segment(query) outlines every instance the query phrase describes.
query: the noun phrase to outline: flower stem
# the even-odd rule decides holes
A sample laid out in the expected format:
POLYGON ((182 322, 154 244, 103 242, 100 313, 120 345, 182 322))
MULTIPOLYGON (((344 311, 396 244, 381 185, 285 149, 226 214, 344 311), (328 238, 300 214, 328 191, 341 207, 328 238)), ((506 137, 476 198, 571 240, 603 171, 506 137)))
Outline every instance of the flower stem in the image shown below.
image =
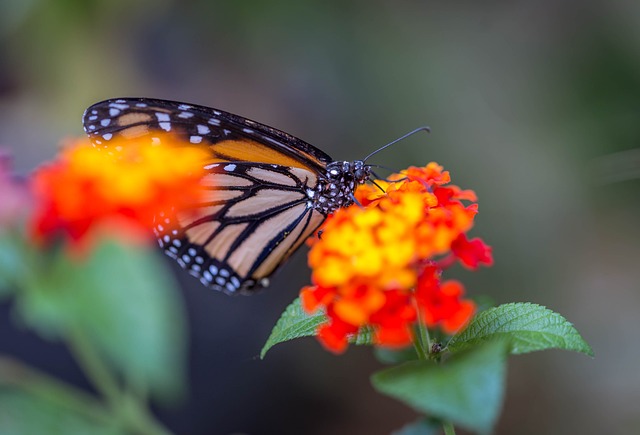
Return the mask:
MULTIPOLYGON (((414 298, 414 303, 417 315, 417 319, 418 339, 424 359, 428 359, 429 355, 431 351, 431 342, 428 330, 423 320, 420 308, 414 298)), ((416 341, 414 340, 414 346, 416 341)))
POLYGON ((413 345, 419 360, 426 360, 427 356, 422 346, 421 340, 420 339, 419 334, 414 332, 413 337, 413 345))
POLYGON ((445 435, 455 435, 456 433, 453 424, 450 422, 444 422, 443 425, 443 427, 445 435))
POLYGON ((89 418, 107 423, 112 422, 112 416, 109 409, 105 408, 96 398, 85 392, 11 358, 0 356, 0 386, 16 387, 32 395, 58 404, 67 409, 72 410, 89 418))
POLYGON ((112 407, 117 407, 120 402, 121 396, 120 388, 112 374, 97 353, 84 333, 80 328, 74 327, 69 335, 69 342, 71 349, 83 371, 96 387, 104 396, 112 407))
POLYGON ((84 332, 78 328, 74 328, 69 335, 70 346, 84 372, 106 399, 112 411, 125 427, 137 434, 154 435, 170 435, 169 431, 160 424, 151 414, 145 405, 137 398, 124 392, 107 366, 97 353, 84 332))

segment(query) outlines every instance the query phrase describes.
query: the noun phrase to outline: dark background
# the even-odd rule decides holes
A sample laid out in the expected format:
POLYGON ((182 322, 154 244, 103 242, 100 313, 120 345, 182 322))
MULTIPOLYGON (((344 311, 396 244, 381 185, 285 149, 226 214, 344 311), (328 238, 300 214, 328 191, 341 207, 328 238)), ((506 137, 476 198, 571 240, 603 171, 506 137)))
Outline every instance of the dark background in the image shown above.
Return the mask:
MULTIPOLYGON (((107 97, 142 96, 171 99, 217 107, 280 128, 324 149, 337 159, 357 159, 413 128, 429 123, 433 134, 411 138, 376 156, 375 162, 399 168, 436 160, 450 170, 455 183, 478 192, 480 211, 474 231, 494 247, 495 266, 475 274, 453 270, 472 294, 489 294, 496 302, 533 301, 561 313, 573 322, 597 353, 595 359, 559 350, 511 358, 506 402, 498 434, 625 434, 640 431, 639 266, 640 120, 640 2, 630 0, 448 1, 321 1, 5 0, 0 3, 0 146, 14 153, 17 170, 24 174, 56 154, 61 138, 82 135, 80 119, 86 106, 107 97)), ((181 281, 191 329, 190 396, 174 409, 160 409, 161 419, 180 434, 385 434, 414 418, 414 412, 374 392, 367 378, 378 366, 369 349, 350 349, 346 356, 332 357, 311 339, 277 346, 263 362, 256 357, 281 311, 310 279, 302 252, 278 273, 269 290, 257 296, 232 298, 206 290, 168 261, 181 281)), ((8 307, 2 306, 0 321, 0 352, 14 354, 53 374, 84 384, 64 347, 43 342, 12 325, 8 307)))

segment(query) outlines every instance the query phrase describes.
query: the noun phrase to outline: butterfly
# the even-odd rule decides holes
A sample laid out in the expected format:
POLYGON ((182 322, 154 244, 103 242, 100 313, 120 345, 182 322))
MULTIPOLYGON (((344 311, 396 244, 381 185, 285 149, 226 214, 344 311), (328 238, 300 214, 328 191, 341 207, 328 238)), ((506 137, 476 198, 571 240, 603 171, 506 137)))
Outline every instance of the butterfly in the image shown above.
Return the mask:
POLYGON ((178 215, 175 223, 165 216, 158 216, 154 230, 161 248, 184 268, 208 287, 228 293, 247 293, 267 286, 271 275, 322 223, 329 214, 354 202, 354 189, 370 177, 370 167, 361 162, 334 161, 322 151, 286 133, 251 120, 216 109, 171 101, 139 98, 105 100, 88 108, 83 115, 83 126, 95 147, 109 149, 109 142, 116 137, 136 140, 170 134, 195 146, 206 148, 213 162, 205 166, 206 174, 202 181, 208 192, 205 203, 194 204, 194 209, 178 215))
POLYGON ((109 149, 109 141, 116 137, 153 140, 154 136, 170 134, 192 145, 205 148, 214 163, 207 163, 202 183, 207 189, 206 201, 195 205, 189 213, 179 213, 175 222, 165 216, 158 216, 154 231, 161 249, 206 286, 229 294, 250 293, 268 286, 270 277, 287 258, 301 246, 303 242, 317 230, 330 213, 355 203, 354 192, 358 185, 366 182, 371 176, 371 166, 365 164, 365 160, 336 161, 319 149, 282 131, 230 113, 207 107, 164 100, 141 98, 120 98, 99 102, 85 110, 82 125, 95 147, 109 149))

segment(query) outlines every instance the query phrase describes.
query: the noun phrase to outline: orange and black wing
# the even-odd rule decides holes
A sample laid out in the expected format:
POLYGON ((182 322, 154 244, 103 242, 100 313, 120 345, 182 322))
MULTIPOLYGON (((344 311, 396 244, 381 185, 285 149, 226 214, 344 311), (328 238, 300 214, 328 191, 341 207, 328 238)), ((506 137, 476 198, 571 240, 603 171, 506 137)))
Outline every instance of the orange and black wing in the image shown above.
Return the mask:
POLYGON ((286 133, 257 122, 226 112, 208 107, 162 100, 139 98, 124 98, 103 101, 93 105, 86 110, 83 116, 84 129, 94 144, 99 148, 109 149, 109 142, 115 138, 136 139, 152 139, 155 135, 174 136, 181 141, 196 146, 208 147, 213 162, 255 162, 302 168, 314 172, 323 172, 332 159, 322 151, 305 142, 286 133))
POLYGON ((167 217, 160 217, 155 228, 156 235, 165 252, 204 284, 227 293, 244 292, 267 286, 269 276, 324 222, 325 216, 314 208, 305 192, 308 187, 310 173, 302 169, 259 163, 221 163, 208 166, 208 174, 202 180, 206 190, 206 196, 196 208, 179 213, 175 223, 167 217))
POLYGON ((134 140, 151 140, 158 135, 172 135, 191 146, 206 147, 211 157, 206 163, 207 175, 201 180, 206 189, 206 196, 201 204, 194 204, 193 209, 180 212, 174 222, 167 216, 158 216, 155 230, 159 243, 166 253, 207 286, 228 293, 248 292, 268 285, 268 278, 324 221, 325 215, 315 209, 312 201, 313 193, 331 158, 316 148, 283 132, 229 113, 201 106, 158 100, 136 98, 108 100, 89 107, 85 112, 83 120, 85 130, 96 146, 110 151, 109 143, 116 137, 134 140))

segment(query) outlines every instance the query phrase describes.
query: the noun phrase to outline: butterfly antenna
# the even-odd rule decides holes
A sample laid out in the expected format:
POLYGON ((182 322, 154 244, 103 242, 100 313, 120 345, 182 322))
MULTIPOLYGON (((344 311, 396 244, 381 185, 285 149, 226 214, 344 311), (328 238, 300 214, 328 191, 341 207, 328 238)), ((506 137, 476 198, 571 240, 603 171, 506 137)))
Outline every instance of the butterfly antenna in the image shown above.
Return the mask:
POLYGON ((375 164, 370 164, 369 167, 372 167, 379 168, 387 170, 392 173, 397 173, 398 171, 398 170, 391 168, 387 166, 375 164))
POLYGON ((364 209, 364 206, 358 200, 352 192, 351 197, 352 201, 359 207, 362 209, 364 209))
MULTIPOLYGON (((409 178, 405 176, 405 177, 400 178, 396 179, 391 179, 388 177, 384 178, 380 176, 374 171, 372 169, 371 174, 376 178, 368 180, 371 181, 373 185, 374 184, 379 187, 375 182, 375 179, 383 180, 390 183, 393 183, 407 180, 409 178)), ((369 165, 372 166, 379 166, 377 165, 369 165)), ((383 168, 388 169, 390 168, 383 167, 383 168)))
MULTIPOLYGON (((376 183, 375 179, 370 179, 369 181, 379 189, 380 189, 382 193, 386 193, 384 189, 377 183, 376 183)), ((372 172, 374 176, 378 179, 381 179, 376 174, 372 172)))
POLYGON ((416 129, 385 145, 366 156, 362 161, 365 162, 371 157, 381 151, 400 141, 405 139, 421 131, 426 131, 424 132, 430 133, 430 127, 424 126, 416 129))

